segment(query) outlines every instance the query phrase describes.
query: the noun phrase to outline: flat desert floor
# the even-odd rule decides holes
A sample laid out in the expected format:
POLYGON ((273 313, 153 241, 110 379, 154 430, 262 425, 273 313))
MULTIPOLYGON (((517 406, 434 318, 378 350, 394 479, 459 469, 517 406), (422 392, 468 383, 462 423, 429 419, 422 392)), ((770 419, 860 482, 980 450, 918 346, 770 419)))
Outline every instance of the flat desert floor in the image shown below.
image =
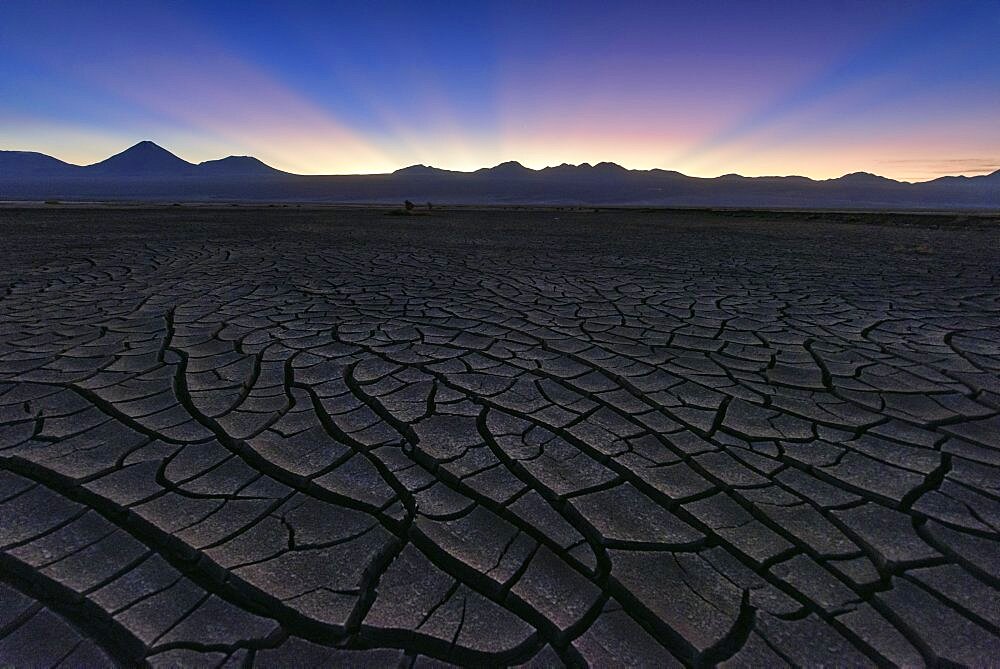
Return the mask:
POLYGON ((0 208, 0 665, 306 666, 577 665, 607 666, 990 665, 1000 653, 1000 224, 983 217, 622 210, 456 210, 406 217, 371 209, 274 207, 60 207, 0 208))

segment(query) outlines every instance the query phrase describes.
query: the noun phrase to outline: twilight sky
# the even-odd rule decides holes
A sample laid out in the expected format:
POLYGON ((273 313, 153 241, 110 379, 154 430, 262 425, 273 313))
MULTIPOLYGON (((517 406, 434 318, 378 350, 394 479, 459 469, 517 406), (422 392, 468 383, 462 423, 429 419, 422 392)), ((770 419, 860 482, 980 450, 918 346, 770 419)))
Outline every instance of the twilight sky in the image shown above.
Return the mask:
POLYGON ((0 10, 0 149, 36 150, 79 164, 98 161, 141 139, 150 139, 194 162, 235 154, 252 154, 282 170, 324 174, 384 172, 418 162, 463 171, 514 159, 534 168, 562 163, 613 161, 631 168, 663 167, 698 176, 788 174, 825 178, 865 170, 904 180, 925 180, 945 174, 978 174, 1000 169, 1000 0, 925 2, 914 0, 615 2, 378 2, 267 2, 3 0, 0 10))

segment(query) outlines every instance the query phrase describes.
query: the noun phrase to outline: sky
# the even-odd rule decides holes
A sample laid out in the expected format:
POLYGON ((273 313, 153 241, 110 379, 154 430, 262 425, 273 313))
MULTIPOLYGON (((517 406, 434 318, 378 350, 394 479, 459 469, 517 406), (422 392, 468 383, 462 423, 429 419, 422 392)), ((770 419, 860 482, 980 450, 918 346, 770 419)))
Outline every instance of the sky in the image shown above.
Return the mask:
POLYGON ((627 1, 379 2, 214 1, 4 0, 0 5, 0 149, 35 150, 81 165, 95 162, 147 138, 193 162, 233 155, 254 155, 279 169, 308 174, 380 173, 417 163, 466 171, 514 159, 532 168, 568 163, 612 161, 634 169, 665 168, 696 176, 797 174, 824 179, 862 170, 913 182, 950 174, 981 174, 1000 169, 1000 0, 930 2, 865 0, 632 2, 627 1))

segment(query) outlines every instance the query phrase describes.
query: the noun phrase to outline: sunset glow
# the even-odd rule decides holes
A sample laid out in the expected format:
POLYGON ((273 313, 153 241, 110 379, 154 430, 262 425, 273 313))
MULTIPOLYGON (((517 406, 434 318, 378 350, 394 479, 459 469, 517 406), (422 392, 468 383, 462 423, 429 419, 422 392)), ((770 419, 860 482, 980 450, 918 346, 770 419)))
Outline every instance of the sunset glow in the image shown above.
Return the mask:
POLYGON ((249 153, 280 169, 307 174, 375 173, 419 163, 466 171, 514 159, 534 168, 563 163, 612 161, 634 169, 665 168, 696 176, 796 174, 825 179, 860 170, 914 182, 948 174, 981 174, 1000 169, 1000 6, 997 2, 689 3, 672 7, 652 2, 638 13, 632 3, 554 3, 390 4, 283 8, 282 3, 166 3, 14 2, 5 4, 0 29, 0 148, 40 151, 80 164, 98 161, 141 139, 150 139, 193 162, 249 153))

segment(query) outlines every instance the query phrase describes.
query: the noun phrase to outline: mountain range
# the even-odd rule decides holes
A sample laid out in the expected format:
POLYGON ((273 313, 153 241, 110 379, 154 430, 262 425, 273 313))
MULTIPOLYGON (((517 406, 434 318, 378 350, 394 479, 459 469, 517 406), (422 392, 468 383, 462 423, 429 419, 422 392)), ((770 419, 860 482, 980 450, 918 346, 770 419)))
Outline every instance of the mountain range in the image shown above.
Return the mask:
POLYGON ((47 178, 70 177, 97 177, 164 178, 196 176, 233 177, 260 176, 286 174, 250 156, 234 156, 195 164, 188 162, 150 141, 142 141, 129 148, 102 161, 88 166, 77 166, 40 153, 19 151, 0 151, 0 179, 26 179, 37 176, 47 178))
POLYGON ((235 156, 194 164, 149 141, 144 141, 100 162, 85 166, 73 165, 38 152, 0 151, 0 200, 11 200, 276 201, 359 203, 399 203, 405 199, 450 204, 526 204, 845 208, 914 209, 919 208, 1000 210, 1000 171, 975 177, 950 176, 919 183, 901 182, 861 171, 833 179, 817 180, 799 176, 775 177, 744 177, 733 173, 714 178, 691 177, 669 169, 631 170, 613 163, 562 165, 535 170, 512 161, 468 173, 416 164, 388 174, 314 176, 285 173, 249 156, 235 156))

